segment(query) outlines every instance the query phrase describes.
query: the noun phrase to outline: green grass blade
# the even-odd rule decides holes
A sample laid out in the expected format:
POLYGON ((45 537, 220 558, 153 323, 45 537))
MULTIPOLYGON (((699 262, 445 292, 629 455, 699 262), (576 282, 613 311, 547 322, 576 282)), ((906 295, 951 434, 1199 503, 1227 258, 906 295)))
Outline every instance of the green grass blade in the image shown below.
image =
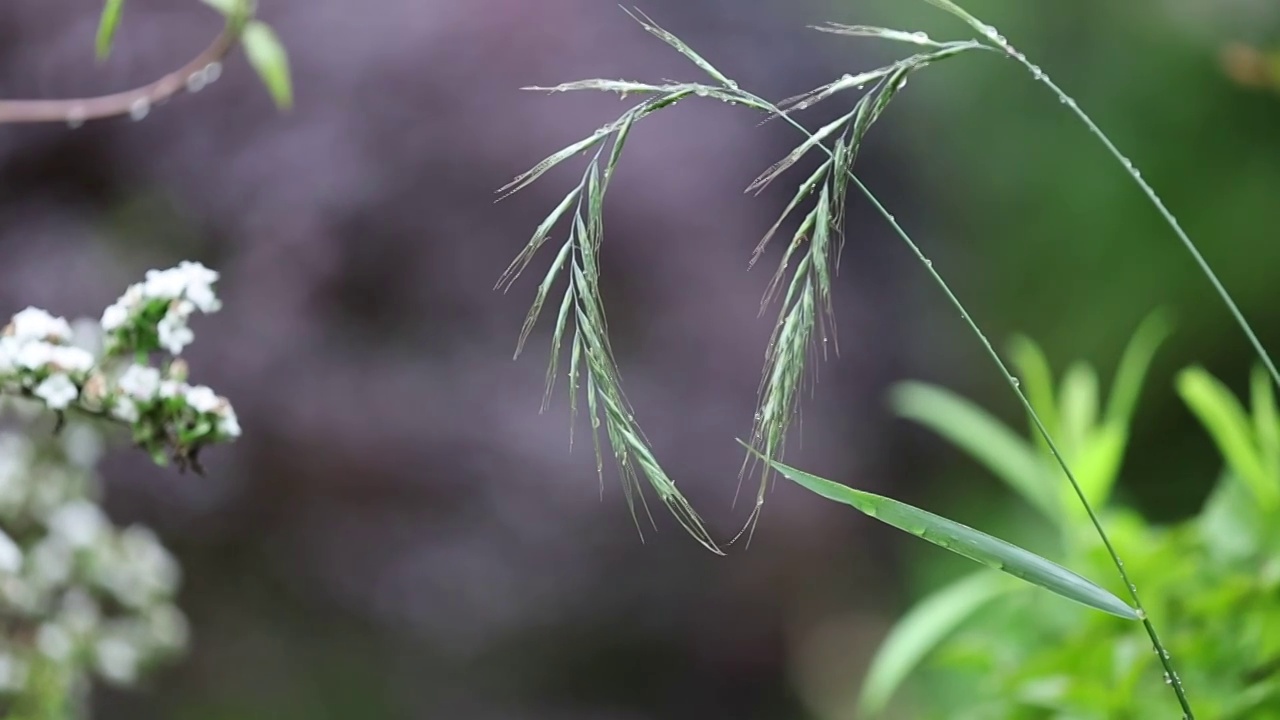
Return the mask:
MULTIPOLYGON (((1030 61, 1025 54, 1017 50, 992 26, 983 22, 950 0, 925 0, 964 21, 1006 55, 1022 65, 1036 81, 1048 88, 1086 127, 1126 171, 1190 255, 1203 276, 1207 279, 1266 368, 1273 382, 1280 388, 1280 371, 1240 309, 1208 262, 1159 195, 1127 156, 1122 153, 1119 149, 1077 102, 1052 80, 1044 70, 1030 61)), ((1185 713, 1189 711, 1181 686, 1174 684, 1185 713)))
POLYGON ((962 524, 890 498, 854 489, 810 474, 762 457, 775 471, 818 495, 848 505, 873 518, 981 564, 1001 571, 1078 603, 1127 620, 1140 620, 1137 611, 1115 595, 1080 575, 1032 552, 962 524))
POLYGON ((1104 415, 1106 422, 1128 425, 1131 421, 1147 373, 1158 349, 1172 333, 1173 323, 1166 313, 1154 312, 1141 323, 1125 350, 1118 366, 1104 415))
POLYGON ((660 27, 650 18, 638 9, 633 11, 623 8, 625 12, 642 25, 644 29, 660 39, 696 65, 717 82, 727 88, 736 89, 738 84, 727 77, 685 43, 673 34, 660 27))
POLYGON ((507 291, 527 266, 537 252, 549 237, 550 230, 576 202, 582 190, 582 185, 580 184, 569 192, 561 202, 540 224, 536 229, 531 239, 500 277, 494 288, 507 291))
POLYGON ((825 139, 835 133, 854 117, 855 112, 851 112, 827 124, 808 137, 785 157, 773 165, 758 177, 747 187, 746 192, 760 192, 770 183, 798 161, 802 157, 816 146, 820 145, 825 139))
MULTIPOLYGON (((1059 417, 1052 370, 1047 357, 1037 343, 1025 336, 1016 336, 1010 344, 1011 362, 1017 370, 1021 389, 1041 419, 1048 433, 1056 438, 1060 430, 1059 417)), ((1048 455, 1049 449, 1043 437, 1036 433, 1035 423, 1028 416, 1028 423, 1038 446, 1048 455)))
POLYGON ((99 60, 104 60, 109 56, 120 20, 125 0, 106 0, 98 25, 95 45, 96 55, 99 60))
POLYGON ((898 620, 877 650, 869 666, 859 698, 859 710, 867 716, 881 713, 896 690, 915 668, 937 647, 977 611, 1001 596, 1025 586, 1011 582, 999 574, 981 571, 960 579, 932 593, 920 601, 898 620))
POLYGON ((1234 472, 1247 484, 1262 507, 1273 508, 1280 500, 1280 491, 1274 478, 1268 476, 1252 433, 1252 424, 1238 400, 1227 387, 1202 368, 1192 367, 1181 372, 1176 379, 1177 391, 1205 428, 1234 472))
MULTIPOLYGON (((1108 423, 1093 427, 1073 459, 1073 463, 1078 481, 1090 503, 1096 506, 1105 505, 1118 478, 1129 438, 1128 427, 1117 423, 1108 423)), ((1074 501, 1074 494, 1068 486, 1059 484, 1062 507, 1067 508, 1080 524, 1088 522, 1083 506, 1074 501)))
POLYGON ((932 40, 925 32, 911 32, 892 29, 877 26, 859 25, 849 25, 832 22, 828 22, 822 25, 811 25, 810 28, 823 32, 840 35, 878 38, 893 41, 931 47, 943 47, 947 44, 932 40))
POLYGON ((572 144, 549 156, 524 173, 520 175, 497 191, 502 199, 530 185, 548 171, 560 163, 579 153, 589 149, 604 140, 612 131, 611 126, 599 130, 587 137, 572 144))
POLYGON ((1280 482, 1280 414, 1278 414, 1274 389, 1264 369, 1256 366, 1251 374, 1251 395, 1255 429, 1262 460, 1266 473, 1276 482, 1280 482))
POLYGON ((279 109, 286 110, 293 106, 293 94, 290 67, 286 50, 274 31, 265 23, 255 20, 249 22, 244 28, 241 40, 248 59, 279 109))
POLYGON ((989 414, 981 407, 946 389, 917 382, 904 382, 894 387, 890 396, 891 405, 897 414, 929 428, 978 460, 1026 501, 1050 519, 1058 520, 1060 512, 1046 463, 1028 442, 989 414))
POLYGON ((1059 445, 1071 456, 1077 455, 1084 446, 1097 420, 1100 394, 1098 374, 1092 366, 1083 362, 1074 362, 1064 373, 1060 389, 1059 402, 1061 429, 1058 435, 1059 445))

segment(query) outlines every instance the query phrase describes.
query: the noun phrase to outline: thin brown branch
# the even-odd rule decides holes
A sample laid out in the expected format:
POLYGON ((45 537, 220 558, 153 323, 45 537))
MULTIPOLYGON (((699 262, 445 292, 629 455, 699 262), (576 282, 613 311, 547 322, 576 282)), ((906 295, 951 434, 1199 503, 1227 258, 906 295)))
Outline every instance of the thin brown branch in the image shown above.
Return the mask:
POLYGON ((128 115, 137 117, 156 105, 188 89, 197 89, 210 80, 208 68, 218 68, 221 61, 236 44, 244 26, 243 22, 231 21, 211 45, 187 64, 149 84, 118 93, 86 98, 39 100, 0 100, 0 124, 57 122, 77 125, 86 121, 128 115))

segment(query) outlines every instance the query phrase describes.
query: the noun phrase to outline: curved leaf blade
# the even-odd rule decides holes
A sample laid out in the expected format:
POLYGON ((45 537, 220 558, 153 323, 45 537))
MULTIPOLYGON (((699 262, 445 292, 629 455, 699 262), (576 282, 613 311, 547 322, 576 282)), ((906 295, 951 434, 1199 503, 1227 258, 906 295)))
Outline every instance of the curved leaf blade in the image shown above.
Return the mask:
POLYGON ((293 103, 292 83, 287 53, 283 45, 273 30, 266 24, 257 20, 249 22, 245 27, 241 39, 247 57, 279 109, 284 110, 291 108, 293 103))
POLYGON ((1176 379, 1177 391, 1208 432, 1231 468, 1249 486, 1257 501, 1268 507, 1275 507, 1280 500, 1280 489, 1267 474, 1253 434, 1255 429, 1236 396, 1215 377, 1199 366, 1182 370, 1176 379))
POLYGON ((773 470, 813 492, 829 499, 849 505, 869 516, 981 564, 1001 571, 1075 602, 1127 620, 1139 620, 1136 610, 1115 595, 1080 575, 1032 552, 962 524, 890 498, 862 491, 812 475, 770 459, 760 456, 773 470))
POLYGON ((120 20, 124 3, 124 0, 106 0, 102 12, 97 30, 95 47, 98 60, 105 60, 109 55, 120 20))
POLYGON ((1131 339, 1122 356, 1115 375, 1104 416, 1106 422, 1115 422, 1127 425, 1131 420, 1147 373, 1158 349, 1172 333, 1174 323, 1166 313, 1157 311, 1148 316, 1140 325, 1131 339))
POLYGON ((972 615, 997 598, 1024 586, 1012 584, 1000 575, 981 571, 947 585, 924 598, 913 607, 895 624, 878 649, 867 672, 859 700, 859 708, 862 713, 872 715, 882 712, 899 686, 924 659, 972 615))
POLYGON ((904 382, 896 386, 891 393, 891 405, 900 416, 914 421, 932 430, 971 455, 994 473, 1025 500, 1055 521, 1060 514, 1045 462, 1030 444, 974 403, 944 388, 917 382, 904 382))

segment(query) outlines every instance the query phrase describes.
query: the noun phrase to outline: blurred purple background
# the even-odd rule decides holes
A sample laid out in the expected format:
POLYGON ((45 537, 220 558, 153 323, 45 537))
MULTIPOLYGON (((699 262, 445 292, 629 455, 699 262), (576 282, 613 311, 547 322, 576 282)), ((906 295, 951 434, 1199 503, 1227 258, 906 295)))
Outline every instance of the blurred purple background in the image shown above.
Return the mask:
MULTIPOLYGON (((238 52, 215 85, 157 108, 143 121, 111 120, 72 130, 59 126, 0 126, 0 307, 7 313, 32 303, 69 316, 94 315, 145 270, 195 258, 220 271, 224 311, 197 324, 191 376, 230 397, 246 434, 233 448, 209 453, 207 477, 180 475, 123 448, 103 467, 113 517, 152 524, 185 563, 183 606, 193 620, 194 652, 139 693, 99 693, 100 718, 418 718, 643 719, 796 717, 815 697, 848 696, 897 599, 885 531, 789 486, 772 492, 753 544, 714 558, 660 511, 642 543, 612 474, 598 489, 589 442, 568 450, 568 412, 562 384, 548 413, 539 414, 549 330, 540 325, 524 357, 510 359, 521 322, 550 255, 542 255, 508 295, 492 291, 499 274, 575 178, 576 165, 495 206, 494 190, 541 158, 613 118, 622 108, 615 96, 546 96, 517 88, 592 77, 697 79, 697 70, 643 31, 613 4, 578 0, 392 0, 370 4, 269 0, 261 9, 289 48, 298 106, 279 115, 238 52)), ((626 388, 664 466, 722 539, 746 521, 747 502, 731 508, 741 453, 733 438, 748 433, 772 315, 756 316, 776 255, 747 273, 749 252, 790 196, 785 181, 755 199, 740 189, 797 142, 786 126, 707 101, 647 119, 634 135, 609 199, 605 278, 606 302, 626 388)), ((821 366, 817 397, 806 403, 799 457, 813 471, 875 489, 903 469, 887 467, 883 385, 903 371, 905 304, 895 279, 908 261, 871 214, 854 208, 837 294, 842 356, 821 366)), ((111 61, 97 66, 91 54, 96 7, 64 0, 8 3, 0 11, 0 97, 68 97, 124 89, 181 65, 218 31, 218 17, 199 3, 129 0, 111 61)), ((816 35, 803 26, 832 18, 823 3, 651 0, 642 8, 756 93, 781 99, 863 66, 859 45, 816 35)), ((883 144, 860 157, 864 173, 893 202, 900 179, 882 164, 883 144)))

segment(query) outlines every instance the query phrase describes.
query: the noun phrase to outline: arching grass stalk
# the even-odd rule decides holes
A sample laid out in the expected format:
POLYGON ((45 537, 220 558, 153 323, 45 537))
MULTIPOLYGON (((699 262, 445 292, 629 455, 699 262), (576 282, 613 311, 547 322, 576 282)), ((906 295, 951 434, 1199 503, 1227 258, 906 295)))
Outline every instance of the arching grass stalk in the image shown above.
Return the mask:
MULTIPOLYGON (((918 245, 872 191, 849 168, 848 177, 888 223, 922 265, 956 310, 983 347, 1027 412, 1040 436, 1044 439, 1051 454, 1064 473, 1085 510, 1091 523, 1117 569, 1164 670, 1166 680, 1175 693, 1186 720, 1194 720, 1194 714, 1180 679, 1173 665, 1170 655, 1145 611, 1135 585, 1131 580, 1120 557, 1083 490, 1045 425, 1021 388, 1019 382, 962 302, 918 245)), ((768 102, 739 90, 745 104, 780 115, 791 125, 806 135, 812 137, 809 130, 768 102)), ((824 152, 832 156, 832 151, 821 142, 816 145, 824 152)))
POLYGON ((1267 369, 1275 385, 1280 388, 1280 372, 1240 309, 1216 274, 1176 218, 1129 158, 1123 154, 1100 128, 1083 110, 1076 101, 1063 90, 1038 66, 1034 64, 991 25, 983 22, 950 0, 926 0, 930 3, 956 16, 979 32, 982 38, 1025 67, 1036 80, 1050 89, 1106 148, 1109 152, 1125 169, 1190 254, 1201 271, 1210 282, 1267 369))
MULTIPOLYGON (((526 186, 555 164, 614 137, 614 145, 605 179, 611 174, 622 143, 635 120, 689 97, 705 97, 745 106, 782 118, 805 135, 804 142, 750 185, 750 190, 764 187, 816 146, 830 158, 806 180, 784 212, 783 219, 811 194, 817 199, 814 209, 805 217, 784 254, 780 269, 766 295, 766 303, 774 294, 790 259, 798 261, 782 302, 782 308, 768 354, 751 450, 771 467, 776 465, 804 376, 803 365, 821 327, 820 314, 829 310, 832 262, 838 256, 846 179, 852 180, 921 263, 976 336, 1028 414, 1050 452, 1063 471, 1117 569, 1134 604, 1134 616, 1142 622, 1187 719, 1195 717, 1171 661, 1116 550, 1066 460, 1014 376, 971 315, 920 248, 874 194, 853 174, 852 166, 863 137, 911 73, 939 60, 974 49, 997 50, 980 42, 935 42, 926 35, 859 26, 833 26, 822 29, 843 34, 879 36, 925 47, 925 51, 877 70, 843 78, 783 104, 785 109, 745 91, 673 35, 641 16, 635 17, 651 33, 670 45, 708 74, 718 84, 682 83, 655 84, 596 79, 539 89, 556 92, 591 90, 641 95, 648 98, 596 133, 554 154, 508 186, 511 191, 526 186), (862 87, 866 83, 875 83, 850 113, 812 133, 788 114, 808 107, 843 90, 862 87)), ((599 250, 603 188, 593 168, 588 177, 543 223, 509 272, 518 273, 546 239, 547 232, 581 193, 591 197, 585 216, 578 215, 562 258, 579 244, 576 235, 591 239, 580 246, 599 250)), ((610 442, 624 467, 633 453, 641 457, 646 476, 657 465, 629 411, 611 427, 610 442)), ((599 308, 595 283, 570 283, 553 342, 553 353, 559 347, 569 307, 581 301, 599 308)), ((588 362, 588 401, 593 397, 593 384, 606 386, 605 400, 622 395, 611 362, 599 362, 595 372, 588 362)), ((602 316, 578 312, 578 331, 596 335, 601 351, 584 353, 611 360, 602 316)), ((523 338, 536 317, 563 260, 558 258, 538 292, 523 338)), ((665 502, 686 508, 673 482, 654 482, 665 502)), ((758 515, 769 470, 765 471, 750 525, 758 515)), ((781 223, 779 219, 756 250, 756 258, 781 223)), ((689 529, 707 543, 695 515, 689 529)), ((575 340, 572 359, 574 367, 584 350, 575 340)), ((621 400, 614 404, 629 410, 621 400)))

